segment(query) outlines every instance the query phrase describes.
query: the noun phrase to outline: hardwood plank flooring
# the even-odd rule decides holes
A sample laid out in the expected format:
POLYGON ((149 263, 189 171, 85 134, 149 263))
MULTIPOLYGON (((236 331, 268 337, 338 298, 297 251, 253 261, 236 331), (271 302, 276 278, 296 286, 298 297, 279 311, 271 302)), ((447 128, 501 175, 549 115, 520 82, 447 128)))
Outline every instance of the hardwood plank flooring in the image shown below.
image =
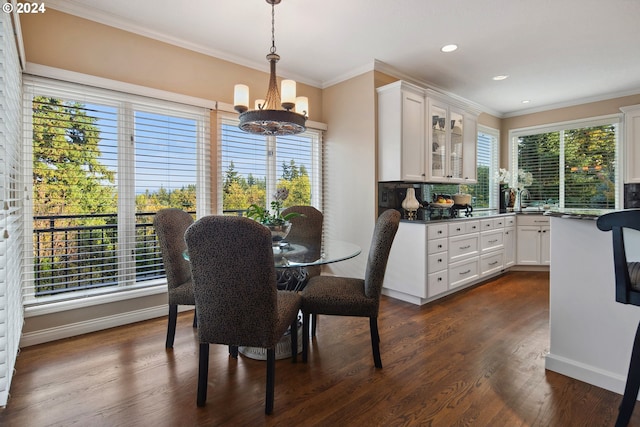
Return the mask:
MULTIPOLYGON (((23 349, 18 357, 8 406, 0 411, 0 426, 195 426, 199 425, 350 426, 613 426, 621 396, 544 369, 544 357, 549 345, 548 306, 548 273, 510 272, 499 278, 422 307, 383 297, 379 322, 383 370, 374 369, 367 319, 321 316, 307 364, 277 360, 274 415, 264 415, 265 363, 240 356, 239 360, 229 359, 226 346, 211 345, 208 399, 205 408, 196 408, 197 332, 191 327, 192 313, 180 313, 174 349, 165 352, 166 317, 23 349)), ((640 426, 640 404, 630 425, 640 426)))

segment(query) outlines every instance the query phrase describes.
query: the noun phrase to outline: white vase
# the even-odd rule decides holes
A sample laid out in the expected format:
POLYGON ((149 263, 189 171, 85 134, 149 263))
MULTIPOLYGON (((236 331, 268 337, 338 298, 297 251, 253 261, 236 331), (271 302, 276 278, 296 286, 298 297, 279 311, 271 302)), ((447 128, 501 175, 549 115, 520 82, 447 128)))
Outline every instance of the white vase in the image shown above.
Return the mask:
POLYGON ((419 201, 415 198, 415 189, 412 187, 407 188, 406 196, 401 205, 406 212, 406 218, 410 220, 416 220, 416 212, 420 205, 419 201))

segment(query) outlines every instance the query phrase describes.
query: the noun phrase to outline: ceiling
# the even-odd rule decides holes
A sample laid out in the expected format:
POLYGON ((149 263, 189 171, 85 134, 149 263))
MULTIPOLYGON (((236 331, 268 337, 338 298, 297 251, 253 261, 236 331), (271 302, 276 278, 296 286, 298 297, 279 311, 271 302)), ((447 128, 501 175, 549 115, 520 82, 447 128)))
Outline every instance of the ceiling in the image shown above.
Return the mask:
MULTIPOLYGON (((404 0, 283 0, 275 9, 275 43, 279 54, 278 75, 323 88, 375 68, 457 95, 500 117, 506 117, 563 106, 640 93, 640 0, 404 0), (442 45, 456 43, 460 49, 448 55, 439 51, 442 45), (501 81, 491 80, 495 75, 509 75, 501 81)), ((174 0, 48 0, 46 6, 268 72, 268 63, 265 58, 271 45, 271 6, 264 0, 192 0, 181 2, 174 0)))

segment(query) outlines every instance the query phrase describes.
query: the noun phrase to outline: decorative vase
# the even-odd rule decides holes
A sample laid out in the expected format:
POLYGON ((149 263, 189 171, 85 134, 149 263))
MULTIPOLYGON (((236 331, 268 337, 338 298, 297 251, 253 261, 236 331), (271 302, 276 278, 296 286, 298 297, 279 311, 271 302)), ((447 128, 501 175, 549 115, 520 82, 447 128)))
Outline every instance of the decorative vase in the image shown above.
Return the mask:
POLYGON ((416 214, 417 210, 420 206, 419 202, 415 196, 415 189, 412 187, 407 188, 406 196, 401 205, 404 210, 405 210, 406 214, 406 219, 411 220, 416 220, 416 214))
POLYGON ((272 237, 272 245, 275 246, 279 245, 280 242, 285 239, 289 232, 291 228, 291 222, 287 221, 282 224, 262 224, 270 230, 272 237))

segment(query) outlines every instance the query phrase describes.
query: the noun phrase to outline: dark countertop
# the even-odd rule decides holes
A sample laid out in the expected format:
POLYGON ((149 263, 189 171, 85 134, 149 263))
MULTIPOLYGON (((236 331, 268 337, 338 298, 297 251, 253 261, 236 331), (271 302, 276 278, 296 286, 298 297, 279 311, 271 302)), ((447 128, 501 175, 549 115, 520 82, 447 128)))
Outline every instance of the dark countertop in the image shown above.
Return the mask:
POLYGON ((555 208, 551 210, 544 213, 544 215, 561 218, 575 219, 579 219, 596 220, 600 216, 610 212, 614 212, 616 209, 563 209, 555 208))

